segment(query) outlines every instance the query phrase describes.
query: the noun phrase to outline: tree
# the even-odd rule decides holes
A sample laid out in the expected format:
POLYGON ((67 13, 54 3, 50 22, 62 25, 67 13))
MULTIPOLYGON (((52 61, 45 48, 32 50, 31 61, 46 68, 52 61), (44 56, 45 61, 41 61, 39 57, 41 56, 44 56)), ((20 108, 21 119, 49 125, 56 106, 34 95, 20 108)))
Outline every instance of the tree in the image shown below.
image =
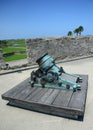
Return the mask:
POLYGON ((74 31, 74 33, 78 36, 79 34, 81 37, 81 32, 85 31, 84 30, 83 26, 79 26, 78 29, 77 27, 72 33, 72 31, 69 31, 67 35, 70 36, 74 35, 73 34, 74 31))
POLYGON ((73 32, 72 34, 72 31, 69 31, 67 35, 70 36, 72 36, 73 32))
POLYGON ((79 26, 78 28, 79 30, 79 34, 81 37, 81 32, 85 31, 84 30, 83 26, 79 26))
POLYGON ((74 34, 75 32, 78 37, 79 31, 80 33, 79 28, 76 28, 74 31, 74 34))

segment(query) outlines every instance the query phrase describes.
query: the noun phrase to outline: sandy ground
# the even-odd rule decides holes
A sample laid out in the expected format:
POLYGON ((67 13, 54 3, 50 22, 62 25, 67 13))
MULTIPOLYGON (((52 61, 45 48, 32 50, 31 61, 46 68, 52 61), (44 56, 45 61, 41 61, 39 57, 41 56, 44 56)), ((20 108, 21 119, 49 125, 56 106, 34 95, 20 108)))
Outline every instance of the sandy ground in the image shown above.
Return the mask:
MULTIPOLYGON (((1 95, 0 98, 0 130, 93 130, 93 58, 88 58, 90 59, 87 59, 76 61, 60 64, 58 65, 62 66, 68 72, 82 74, 88 74, 89 76, 89 80, 88 89, 86 106, 85 113, 84 121, 77 121, 60 117, 53 116, 45 114, 37 113, 39 112, 34 112, 18 108, 5 105, 7 104, 7 101, 1 99, 1 95)), ((27 71, 24 71, 20 73, 14 73, 0 76, 0 95, 2 94, 19 83, 25 79, 30 76, 31 69, 27 71)))

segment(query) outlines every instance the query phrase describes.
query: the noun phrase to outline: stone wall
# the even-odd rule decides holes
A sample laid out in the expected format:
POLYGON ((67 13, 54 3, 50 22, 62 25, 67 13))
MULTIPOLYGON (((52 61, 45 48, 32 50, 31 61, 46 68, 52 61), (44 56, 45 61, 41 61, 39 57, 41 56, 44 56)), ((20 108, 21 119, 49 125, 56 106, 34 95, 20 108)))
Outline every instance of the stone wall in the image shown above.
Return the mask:
POLYGON ((34 63, 35 65, 35 61, 44 54, 48 52, 51 55, 55 58, 59 57, 58 58, 58 60, 61 60, 65 58, 73 58, 81 56, 90 55, 92 55, 93 53, 93 38, 92 36, 90 37, 66 37, 44 38, 28 39, 26 41, 27 48, 28 60, 29 64, 33 65, 34 63))
POLYGON ((0 68, 2 68, 2 66, 5 66, 5 62, 2 54, 2 49, 0 47, 0 68))

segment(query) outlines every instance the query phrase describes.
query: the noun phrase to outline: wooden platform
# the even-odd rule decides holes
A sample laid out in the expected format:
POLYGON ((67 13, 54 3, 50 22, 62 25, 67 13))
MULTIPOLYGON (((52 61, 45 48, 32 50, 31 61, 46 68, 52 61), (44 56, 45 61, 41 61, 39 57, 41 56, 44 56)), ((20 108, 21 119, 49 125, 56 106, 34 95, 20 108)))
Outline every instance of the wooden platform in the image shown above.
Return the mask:
POLYGON ((59 116, 75 119, 80 120, 78 119, 83 119, 85 110, 86 97, 87 93, 88 83, 88 76, 86 75, 79 75, 82 77, 83 81, 84 82, 80 83, 81 87, 81 91, 74 92, 72 91, 63 90, 53 89, 45 88, 41 88, 33 87, 32 89, 29 83, 29 78, 24 81, 18 85, 2 95, 2 98, 9 101, 9 105, 20 107, 22 108, 31 110, 49 114, 59 116))

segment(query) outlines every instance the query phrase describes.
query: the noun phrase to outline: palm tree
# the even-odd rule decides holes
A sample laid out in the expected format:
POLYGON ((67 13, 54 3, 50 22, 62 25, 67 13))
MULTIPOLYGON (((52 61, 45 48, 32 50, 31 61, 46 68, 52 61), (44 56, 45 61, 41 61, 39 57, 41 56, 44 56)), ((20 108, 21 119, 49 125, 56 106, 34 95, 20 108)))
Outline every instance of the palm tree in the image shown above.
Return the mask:
POLYGON ((81 37, 81 32, 85 31, 84 30, 83 26, 79 26, 78 28, 79 30, 79 34, 81 37))
POLYGON ((67 35, 70 36, 72 36, 73 32, 72 34, 72 31, 69 31, 67 35))
POLYGON ((79 31, 80 33, 79 28, 76 28, 74 31, 74 34, 75 32, 78 37, 79 31))

